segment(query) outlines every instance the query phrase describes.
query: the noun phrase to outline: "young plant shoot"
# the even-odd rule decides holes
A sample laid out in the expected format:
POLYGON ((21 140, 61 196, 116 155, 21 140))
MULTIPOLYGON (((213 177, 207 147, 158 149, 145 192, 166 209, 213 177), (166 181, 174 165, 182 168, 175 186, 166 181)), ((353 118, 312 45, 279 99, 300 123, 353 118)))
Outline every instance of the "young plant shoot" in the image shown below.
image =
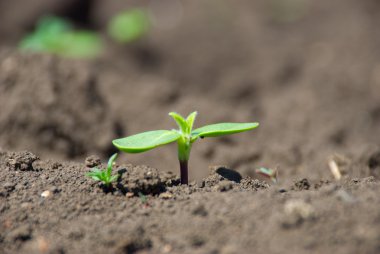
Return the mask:
POLYGON ((157 147, 177 141, 178 147, 178 157, 180 165, 181 180, 181 184, 188 184, 188 162, 192 145, 198 138, 215 137, 237 133, 251 130, 258 127, 259 123, 255 122, 251 123, 220 123, 209 125, 193 130, 193 126, 197 113, 198 112, 193 112, 186 118, 174 112, 168 113, 176 122, 179 128, 178 130, 160 130, 150 131, 134 135, 124 138, 113 140, 113 144, 120 150, 129 153, 139 153, 147 151, 157 147))
POLYGON ((112 170, 113 164, 116 159, 117 155, 117 153, 115 153, 115 154, 111 156, 108 162, 107 167, 105 170, 101 170, 97 168, 93 168, 91 172, 87 173, 86 175, 97 181, 101 181, 104 185, 105 187, 109 187, 111 184, 113 182, 117 180, 119 175, 112 175, 112 170))
POLYGON ((265 177, 270 179, 273 183, 277 183, 278 181, 278 171, 277 169, 273 169, 261 167, 261 168, 256 170, 256 173, 261 175, 265 177))

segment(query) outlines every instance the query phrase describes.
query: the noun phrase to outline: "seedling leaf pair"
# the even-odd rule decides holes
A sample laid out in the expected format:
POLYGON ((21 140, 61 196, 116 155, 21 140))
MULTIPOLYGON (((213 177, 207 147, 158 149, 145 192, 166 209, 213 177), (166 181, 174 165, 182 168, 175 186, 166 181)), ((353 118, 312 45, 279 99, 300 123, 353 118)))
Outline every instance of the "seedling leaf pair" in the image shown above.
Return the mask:
POLYGON ((221 123, 209 125, 193 130, 193 126, 197 113, 198 112, 192 112, 186 119, 177 113, 171 112, 169 114, 176 122, 180 130, 162 130, 150 131, 134 135, 124 138, 113 140, 113 144, 122 151, 129 153, 138 153, 147 151, 157 147, 177 141, 178 145, 178 157, 181 169, 181 184, 188 184, 187 170, 188 172, 187 166, 190 154, 192 143, 196 141, 200 136, 201 138, 208 137, 215 137, 233 134, 251 130, 259 126, 259 123, 255 122, 249 123, 221 123))

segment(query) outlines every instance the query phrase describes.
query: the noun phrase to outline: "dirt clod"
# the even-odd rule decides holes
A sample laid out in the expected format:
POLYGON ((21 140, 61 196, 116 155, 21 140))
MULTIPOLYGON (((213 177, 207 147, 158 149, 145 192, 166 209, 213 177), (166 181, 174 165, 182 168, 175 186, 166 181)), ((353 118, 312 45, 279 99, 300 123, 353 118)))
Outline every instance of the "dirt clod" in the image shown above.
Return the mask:
POLYGON ((90 168, 97 167, 101 165, 101 160, 98 156, 94 155, 92 155, 90 156, 85 159, 85 163, 86 167, 90 168))
POLYGON ((292 187, 293 190, 309 190, 311 186, 311 185, 308 180, 309 179, 303 178, 305 179, 302 179, 298 181, 296 181, 292 187))
POLYGON ((4 191, 10 192, 14 190, 15 188, 15 184, 10 182, 5 182, 7 183, 4 183, 2 187, 6 190, 4 191))
POLYGON ((216 190, 223 192, 231 190, 233 187, 233 183, 229 181, 225 180, 223 180, 216 185, 216 190))
POLYGON ((171 172, 163 172, 156 169, 145 166, 135 167, 129 166, 122 175, 121 179, 118 183, 118 188, 126 193, 130 192, 136 195, 139 193, 146 194, 151 194, 156 195, 166 191, 166 187, 175 185, 179 183, 179 178, 171 172))
POLYGON ((22 225, 12 230, 9 234, 9 238, 15 241, 19 240, 22 241, 26 241, 30 239, 31 239, 32 230, 30 225, 22 225))
POLYGON ((34 170, 33 166, 33 162, 34 162, 40 159, 37 156, 30 152, 26 151, 22 152, 18 152, 20 153, 14 152, 8 153, 6 157, 6 164, 9 168, 11 170, 19 170, 23 171, 30 170, 34 170))

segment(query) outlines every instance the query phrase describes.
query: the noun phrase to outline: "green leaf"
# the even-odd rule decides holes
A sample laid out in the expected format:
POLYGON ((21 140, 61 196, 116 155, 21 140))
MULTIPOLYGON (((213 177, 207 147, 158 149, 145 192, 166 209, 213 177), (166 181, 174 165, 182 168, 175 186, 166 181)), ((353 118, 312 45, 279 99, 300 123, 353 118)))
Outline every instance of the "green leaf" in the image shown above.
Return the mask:
POLYGON ((101 175, 101 171, 96 170, 98 171, 93 170, 93 171, 87 173, 86 176, 88 176, 95 180, 100 181, 101 181, 102 176, 101 175))
POLYGON ((91 171, 86 174, 87 175, 89 176, 96 175, 100 174, 102 171, 101 170, 97 168, 93 168, 91 171))
POLYGON ((98 181, 102 181, 101 177, 97 176, 93 175, 95 176, 91 176, 92 179, 98 181))
POLYGON ((79 31, 75 31, 67 32, 62 34, 58 37, 60 41, 53 45, 57 48, 52 48, 54 54, 55 53, 60 54, 67 57, 80 58, 90 58, 98 56, 102 51, 102 47, 103 47, 101 38, 96 32, 81 30, 83 31, 77 30, 79 31))
POLYGON ((187 122, 182 116, 175 112, 170 112, 169 115, 175 120, 181 131, 185 134, 189 132, 188 126, 187 122))
POLYGON ((194 122, 197 115, 197 112, 196 111, 190 114, 189 115, 186 119, 187 124, 189 132, 190 131, 191 131, 193 127, 194 122))
POLYGON ((138 153, 147 151, 157 147, 163 145, 173 142, 177 140, 181 137, 181 134, 175 131, 163 130, 158 130, 154 131, 150 131, 134 135, 124 138, 113 140, 112 143, 120 150, 129 153, 138 153))
POLYGON ((120 175, 113 175, 113 177, 112 175, 109 181, 109 182, 113 182, 117 180, 119 176, 120 175))
POLYGON ((198 137, 215 137, 232 134, 246 131, 251 130, 259 126, 259 123, 255 122, 253 123, 221 123, 209 125, 196 129, 192 132, 192 138, 193 140, 198 137))
POLYGON ((113 164, 116 159, 118 154, 116 153, 112 155, 108 161, 107 168, 107 169, 109 173, 110 175, 112 171, 112 168, 113 164))

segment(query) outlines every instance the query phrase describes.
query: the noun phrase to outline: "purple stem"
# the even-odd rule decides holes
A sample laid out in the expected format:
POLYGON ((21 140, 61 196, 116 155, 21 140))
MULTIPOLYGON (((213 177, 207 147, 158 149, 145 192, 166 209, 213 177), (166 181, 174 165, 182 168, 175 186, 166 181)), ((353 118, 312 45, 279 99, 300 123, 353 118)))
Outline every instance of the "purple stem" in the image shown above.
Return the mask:
POLYGON ((186 184, 187 186, 188 182, 188 161, 180 161, 180 170, 181 184, 186 184))

